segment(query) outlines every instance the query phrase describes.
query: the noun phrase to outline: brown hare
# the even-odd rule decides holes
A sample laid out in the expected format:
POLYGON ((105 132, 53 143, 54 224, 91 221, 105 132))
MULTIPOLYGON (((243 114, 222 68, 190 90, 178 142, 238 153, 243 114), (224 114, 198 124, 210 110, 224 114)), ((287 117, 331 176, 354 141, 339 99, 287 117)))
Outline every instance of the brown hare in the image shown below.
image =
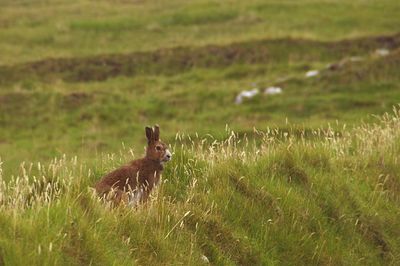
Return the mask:
POLYGON ((99 196, 113 201, 116 206, 122 203, 135 206, 139 203, 147 201, 152 190, 160 181, 160 175, 163 169, 163 164, 171 160, 172 156, 167 145, 160 141, 159 137, 160 133, 159 125, 155 125, 154 129, 150 127, 146 127, 145 130, 148 144, 144 158, 138 159, 130 162, 130 163, 115 170, 102 177, 102 179, 94 186, 99 196))

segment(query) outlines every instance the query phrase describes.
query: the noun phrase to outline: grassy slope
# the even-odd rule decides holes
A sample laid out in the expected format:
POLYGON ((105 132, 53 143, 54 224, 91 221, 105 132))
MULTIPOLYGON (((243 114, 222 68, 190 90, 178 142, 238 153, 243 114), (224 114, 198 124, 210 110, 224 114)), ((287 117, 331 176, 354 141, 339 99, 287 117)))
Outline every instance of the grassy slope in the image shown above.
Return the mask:
MULTIPOLYGON (((122 142, 137 149, 143 142, 143 125, 157 123, 162 125, 164 139, 171 141, 178 132, 220 135, 226 124, 240 132, 251 131, 254 126, 265 130, 268 126, 285 127, 285 119, 310 128, 334 122, 339 119, 343 123, 358 123, 363 119, 368 119, 367 114, 380 114, 391 109, 391 106, 399 102, 399 78, 396 73, 399 68, 399 38, 396 34, 387 41, 375 41, 375 38, 328 43, 292 40, 253 42, 218 47, 205 47, 193 50, 168 50, 161 53, 156 62, 149 62, 141 68, 143 72, 126 76, 124 69, 130 69, 137 55, 133 55, 115 71, 111 68, 120 56, 108 56, 109 63, 99 68, 89 67, 100 65, 89 63, 97 58, 75 59, 74 64, 80 64, 81 68, 71 67, 70 60, 44 61, 31 65, 21 65, 0 68, 4 72, 0 97, 0 123, 4 129, 0 133, 0 155, 5 159, 5 171, 9 173, 23 160, 29 161, 47 159, 67 153, 74 153, 85 157, 90 154, 119 149, 122 142), (234 98, 239 91, 251 88, 251 83, 257 83, 260 88, 276 84, 284 88, 284 94, 273 97, 260 96, 239 106, 234 104, 234 98), (323 72, 317 79, 304 79, 304 72, 310 69, 323 68, 328 64, 355 55, 363 56, 365 61, 345 64, 341 70, 323 72), (85 69, 85 79, 102 76, 113 73, 114 77, 99 81, 69 80, 67 76, 78 76, 79 69, 85 69), (375 57, 373 51, 388 45, 392 52, 388 57, 375 57), (214 63, 208 60, 220 55, 229 54, 234 58, 220 56, 226 61, 214 63), (187 66, 185 59, 193 55, 191 65, 187 66), (215 56, 201 56, 217 49, 215 56), (255 58, 253 50, 264 50, 265 57, 260 51, 255 58), (278 81, 283 77, 290 77, 285 82, 278 81)), ((148 53, 144 58, 151 58, 155 53, 148 53)))
POLYGON ((17 62, 33 61, 49 57, 70 57, 109 53, 124 53, 133 51, 152 50, 159 48, 211 44, 261 38, 298 37, 334 39, 364 35, 383 34, 398 31, 399 23, 397 16, 400 7, 396 1, 387 0, 375 1, 324 1, 304 0, 295 2, 291 1, 252 0, 248 1, 230 0, 225 2, 205 0, 186 1, 182 0, 171 0, 161 5, 157 2, 143 1, 50 1, 16 1, 2 0, 0 14, 0 64, 13 64, 17 62))
POLYGON ((394 64, 384 77, 372 80, 373 74, 368 72, 358 81, 346 84, 339 75, 323 82, 303 81, 295 79, 283 85, 284 95, 272 98, 262 97, 242 106, 233 105, 235 95, 255 82, 259 87, 269 86, 286 77, 301 77, 308 69, 319 68, 347 57, 357 55, 367 57, 377 48, 387 47, 392 50, 398 48, 399 36, 393 36, 394 43, 379 42, 371 38, 340 42, 339 39, 361 36, 391 34, 398 29, 399 21, 396 15, 400 7, 395 1, 326 1, 316 2, 307 0, 295 3, 286 1, 229 1, 229 8, 218 1, 170 1, 161 5, 147 1, 74 1, 52 1, 50 6, 46 1, 3 1, 0 13, 0 82, 0 155, 5 162, 4 168, 7 176, 15 171, 21 161, 47 160, 65 153, 86 156, 120 148, 122 142, 141 150, 143 125, 161 123, 166 141, 171 141, 176 132, 181 132, 220 135, 226 124, 238 131, 245 132, 255 127, 263 129, 269 126, 285 127, 286 118, 310 128, 339 120, 343 123, 357 123, 371 113, 379 114, 391 109, 392 104, 398 102, 398 77, 389 73, 396 73, 399 64, 394 64), (171 51, 167 47, 185 46, 171 51), (36 60, 40 63, 25 64, 36 60), (210 47, 204 44, 220 45, 210 47))
MULTIPOLYGON (((383 124, 391 129, 374 129, 349 131, 334 123, 360 124, 361 119, 371 122, 367 114, 383 114, 400 100, 398 71, 400 63, 398 25, 399 4, 395 1, 278 1, 230 1, 229 8, 216 1, 169 1, 161 7, 148 1, 129 2, 55 1, 50 5, 45 1, 0 1, 0 153, 4 180, 10 180, 12 175, 46 177, 58 190, 49 207, 40 198, 36 207, 13 206, 26 203, 26 194, 40 195, 46 180, 35 185, 37 192, 21 191, 20 201, 3 204, 0 219, 0 260, 10 264, 52 264, 56 262, 68 264, 131 264, 168 263, 199 264, 201 253, 217 264, 301 263, 308 264, 395 264, 399 262, 398 183, 399 126, 383 124), (119 150, 123 141, 138 157, 143 141, 143 125, 161 123, 164 139, 173 144, 176 132, 210 134, 224 140, 226 123, 241 135, 252 132, 253 126, 266 130, 270 127, 287 130, 286 118, 298 125, 293 130, 298 136, 304 128, 307 140, 282 140, 281 132, 272 141, 255 136, 260 152, 258 157, 248 148, 234 150, 233 144, 224 144, 213 153, 193 151, 191 146, 176 144, 174 160, 165 173, 166 182, 156 201, 142 210, 107 210, 92 199, 86 189, 101 175, 126 161, 129 148, 114 156, 101 158, 102 153, 119 150), (261 88, 275 84, 283 87, 285 93, 275 97, 261 96, 238 106, 233 104, 235 95, 243 89, 251 88, 253 82, 261 88), (316 79, 304 79, 305 70, 324 68, 326 64, 340 61, 351 56, 362 56, 365 61, 350 63, 335 71, 325 71, 316 79), (335 141, 309 133, 319 126, 327 127, 328 122, 345 138, 335 141), (20 161, 46 161, 39 171, 36 162, 28 173, 19 167, 20 161), (62 157, 63 153, 79 155, 79 163, 70 160, 46 163, 55 156, 62 157), (386 57, 375 56, 374 49, 388 47, 392 53, 386 57), (388 41, 367 36, 371 35, 393 34, 388 41), (117 70, 113 68, 115 61, 124 63, 117 70), (135 61, 138 53, 144 61, 135 61)), ((17 193, 8 185, 9 192, 2 187, 2 196, 17 193)))
POLYGON ((312 141, 289 134, 283 140, 273 132, 266 134, 258 132, 263 140, 256 145, 250 143, 243 145, 243 139, 232 135, 224 142, 213 142, 210 138, 201 144, 176 144, 174 159, 166 169, 162 187, 154 201, 138 210, 127 208, 109 209, 97 201, 87 188, 102 173, 127 160, 126 156, 113 155, 100 159, 93 166, 82 164, 75 158, 62 158, 47 165, 25 165, 21 179, 1 188, 2 201, 0 219, 0 259, 7 265, 46 264, 91 265, 124 264, 203 265, 201 256, 205 255, 213 264, 226 265, 234 264, 249 265, 273 264, 292 265, 330 264, 335 265, 394 265, 400 263, 399 189, 400 120, 398 111, 394 116, 387 116, 376 125, 365 125, 338 136, 332 131, 314 131, 312 141), (37 181, 31 182, 35 175, 37 181), (26 187, 27 179, 31 185, 26 187))

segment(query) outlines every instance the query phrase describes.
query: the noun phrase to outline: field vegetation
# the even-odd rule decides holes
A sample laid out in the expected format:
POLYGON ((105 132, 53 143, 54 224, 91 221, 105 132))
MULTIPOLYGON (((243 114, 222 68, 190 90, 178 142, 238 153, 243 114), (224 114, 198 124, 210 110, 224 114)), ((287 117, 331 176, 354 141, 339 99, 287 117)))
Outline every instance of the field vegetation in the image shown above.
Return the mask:
POLYGON ((400 264, 400 165, 400 75, 400 4, 393 0, 369 1, 314 1, 209 0, 133 1, 0 0, 0 265, 114 265, 200 265, 208 262, 218 265, 394 265, 400 264), (91 188, 95 181, 112 169, 142 155, 145 142, 144 125, 161 125, 161 138, 171 146, 175 156, 163 172, 164 182, 150 203, 137 209, 107 207, 96 199, 91 188), (261 93, 236 105, 235 98, 241 91, 258 88, 261 93), (284 91, 278 95, 264 95, 263 89, 276 85, 284 91), (305 73, 311 70, 319 70, 318 76, 306 78, 305 73))
POLYGON ((166 169, 162 186, 151 202, 136 209, 121 207, 116 209, 108 207, 98 200, 90 186, 103 174, 130 158, 129 151, 107 155, 95 162, 86 162, 75 157, 56 158, 48 164, 22 164, 21 175, 0 186, 1 198, 1 259, 5 265, 37 265, 72 264, 77 265, 138 264, 142 265, 167 264, 204 264, 205 259, 213 264, 230 265, 318 264, 351 265, 397 264, 400 259, 399 189, 400 113, 396 109, 393 114, 384 116, 376 124, 360 126, 340 134, 332 130, 313 130, 308 138, 303 130, 298 137, 296 131, 281 135, 279 131, 255 132, 260 137, 257 143, 231 132, 225 141, 218 141, 212 138, 194 139, 179 135, 176 142, 174 159, 166 169))

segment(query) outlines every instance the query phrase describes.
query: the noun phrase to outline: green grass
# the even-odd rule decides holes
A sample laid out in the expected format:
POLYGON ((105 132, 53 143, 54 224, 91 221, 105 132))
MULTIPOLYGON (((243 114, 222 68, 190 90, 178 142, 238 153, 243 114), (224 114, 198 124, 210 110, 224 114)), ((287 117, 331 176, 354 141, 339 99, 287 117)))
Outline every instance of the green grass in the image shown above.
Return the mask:
POLYGON ((247 43, 228 46, 173 50, 160 54, 158 62, 146 61, 139 58, 152 58, 153 53, 131 55, 131 59, 110 56, 106 60, 121 63, 116 71, 92 62, 97 58, 45 61, 36 65, 19 65, 0 69, 4 73, 0 95, 0 123, 4 129, 0 133, 0 152, 5 161, 5 170, 7 174, 13 173, 21 161, 47 160, 65 153, 75 153, 83 157, 120 148, 122 143, 140 150, 144 142, 143 125, 160 123, 164 140, 172 141, 177 132, 220 135, 227 124, 236 131, 249 132, 254 127, 265 129, 270 126, 285 127, 286 119, 307 128, 335 125, 337 120, 347 124, 356 124, 363 120, 370 120, 369 114, 381 114, 390 110, 400 100, 398 71, 400 58, 397 46, 398 39, 397 34, 390 49, 395 49, 388 57, 377 57, 369 54, 384 44, 373 39, 328 43, 305 41, 302 48, 297 41, 265 42, 247 43), (250 89, 254 82, 260 89, 273 85, 280 85, 285 93, 271 97, 260 95, 239 105, 234 104, 235 97, 242 89, 250 89), (326 64, 339 61, 353 55, 359 55, 365 58, 362 62, 349 63, 336 71, 325 71, 314 79, 304 79, 304 73, 312 68, 323 69, 326 64), (261 57, 254 57, 255 50, 265 46, 265 63, 261 57), (238 54, 235 60, 220 61, 233 51, 238 54), (81 69, 86 73, 83 80, 68 78, 78 76, 81 69), (215 56, 206 58, 209 50, 214 51, 215 56), (146 62, 147 65, 135 64, 136 60, 146 62), (306 48, 311 46, 318 50, 309 52, 306 48), (140 68, 130 75, 129 69, 140 68), (295 46, 291 51, 280 47, 289 47, 295 46), (193 62, 189 66, 185 63, 187 59, 193 62), (283 77, 288 77, 287 81, 279 81, 283 77), (219 56, 221 60, 209 61, 219 56))
POLYGON ((19 62, 33 61, 49 57, 69 57, 138 51, 180 46, 199 46, 218 43, 223 44, 251 39, 288 37, 287 36, 329 40, 368 35, 390 33, 398 31, 399 25, 398 14, 400 7, 396 1, 389 0, 375 1, 316 1, 312 0, 292 1, 263 1, 259 0, 243 1, 234 0, 226 2, 203 0, 186 1, 174 0, 163 3, 144 1, 129 2, 123 1, 52 1, 50 5, 45 1, 35 1, 31 2, 2 0, 0 14, 0 56, 0 64, 13 64, 19 62))
POLYGON ((398 264, 400 260, 399 223, 399 171, 400 133, 398 109, 394 114, 385 116, 374 125, 364 125, 345 132, 340 137, 331 130, 314 132, 312 139, 296 137, 291 130, 283 140, 273 131, 269 133, 257 132, 261 139, 258 143, 248 142, 227 130, 228 138, 224 141, 202 140, 193 139, 193 144, 184 144, 185 137, 179 137, 174 147, 175 153, 174 160, 166 167, 163 182, 155 198, 148 204, 137 209, 121 208, 111 209, 98 201, 89 188, 102 174, 132 157, 126 149, 118 155, 100 156, 88 163, 76 158, 61 157, 48 164, 22 165, 20 178, 1 185, 0 246, 1 262, 7 265, 95 264, 172 264, 201 265, 203 254, 213 264, 270 265, 312 265, 316 264, 377 265, 398 264))
POLYGON ((378 122, 375 117, 389 112, 400 103, 400 65, 399 4, 395 0, 373 1, 242 1, 174 0, 162 3, 155 1, 0 1, 0 177, 0 265, 72 265, 144 265, 167 264, 200 265, 204 254, 215 265, 378 265, 396 265, 400 263, 399 222, 399 138, 398 111, 378 122), (112 210, 98 202, 87 188, 106 173, 142 153, 145 142, 144 125, 161 124, 161 138, 172 146, 175 158, 164 171, 164 182, 152 203, 136 210, 120 208, 112 210), (240 91, 257 87, 261 90, 272 85, 282 87, 283 94, 271 96, 260 94, 237 105, 233 102, 240 91), (317 77, 305 79, 305 73, 313 68, 321 71, 317 77), (380 57, 375 50, 385 48, 390 53, 380 57), (340 67, 328 69, 327 64, 335 64, 340 67))

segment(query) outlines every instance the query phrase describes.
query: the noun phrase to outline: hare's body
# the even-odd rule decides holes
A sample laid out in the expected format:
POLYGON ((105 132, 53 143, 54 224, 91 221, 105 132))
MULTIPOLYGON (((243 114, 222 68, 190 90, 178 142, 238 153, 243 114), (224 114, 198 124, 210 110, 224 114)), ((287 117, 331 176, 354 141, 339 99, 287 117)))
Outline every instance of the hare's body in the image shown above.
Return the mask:
POLYGON ((113 171, 106 175, 97 183, 95 187, 100 196, 104 196, 114 189, 116 194, 114 200, 117 204, 122 200, 134 203, 147 200, 150 192, 160 181, 160 174, 164 167, 157 162, 143 158, 134 161, 113 171), (123 198, 125 193, 128 198, 123 198))
POLYGON ((161 174, 163 167, 163 163, 170 160, 171 154, 166 145, 159 140, 159 130, 157 125, 153 131, 146 127, 146 135, 149 141, 145 157, 141 159, 135 160, 126 165, 119 168, 105 175, 95 186, 97 193, 102 197, 107 197, 112 190, 114 193, 111 197, 115 204, 119 204, 122 201, 127 204, 131 203, 135 205, 140 202, 145 202, 153 189, 160 182, 161 174))

